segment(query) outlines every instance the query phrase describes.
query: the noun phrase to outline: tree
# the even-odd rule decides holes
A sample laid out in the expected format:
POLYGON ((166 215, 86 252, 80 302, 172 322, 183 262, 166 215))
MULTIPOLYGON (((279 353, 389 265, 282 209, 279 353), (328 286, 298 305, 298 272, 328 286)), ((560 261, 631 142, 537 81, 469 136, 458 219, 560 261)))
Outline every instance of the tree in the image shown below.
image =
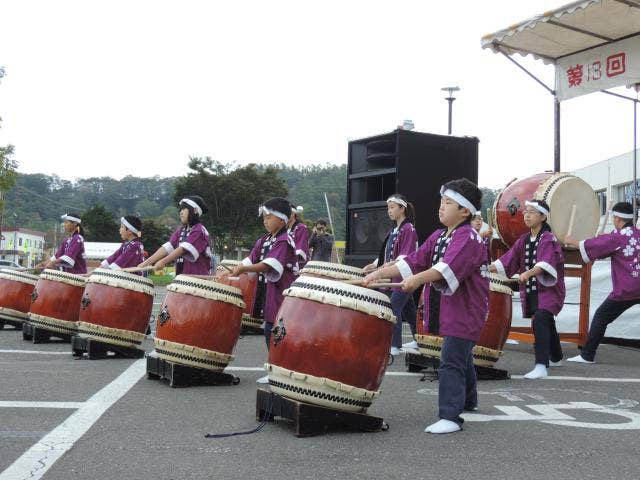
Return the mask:
POLYGON ((500 192, 500 190, 493 190, 485 187, 481 187, 482 195, 481 207, 481 211, 483 214, 484 221, 488 221, 486 214, 487 210, 492 208, 494 203, 497 196, 500 192))
POLYGON ((234 169, 229 164, 223 164, 208 157, 190 157, 189 168, 193 171, 175 181, 175 198, 177 202, 186 196, 197 194, 201 196, 209 205, 209 213, 203 216, 202 221, 205 226, 216 238, 214 244, 217 251, 223 253, 225 244, 230 251, 235 246, 249 247, 264 230, 258 216, 258 206, 269 198, 274 196, 287 197, 287 188, 285 183, 278 175, 278 169, 274 167, 259 167, 253 164, 234 169))
POLYGON ((170 237, 172 230, 155 221, 152 219, 143 219, 142 234, 142 238, 145 250, 151 255, 162 245, 167 242, 170 237))
MULTIPOLYGON (((11 158, 14 152, 14 148, 11 144, 4 146, 0 146, 0 229, 3 223, 4 209, 4 193, 12 189, 15 184, 17 176, 17 162, 11 158)), ((0 81, 4 77, 5 73, 4 67, 0 66, 0 81)), ((2 118, 0 116, 0 123, 2 122, 2 118)))
POLYGON ((85 240, 97 242, 117 242, 121 240, 119 233, 119 224, 114 219, 113 215, 106 210, 104 206, 100 205, 96 205, 85 212, 81 218, 83 227, 85 231, 85 240))

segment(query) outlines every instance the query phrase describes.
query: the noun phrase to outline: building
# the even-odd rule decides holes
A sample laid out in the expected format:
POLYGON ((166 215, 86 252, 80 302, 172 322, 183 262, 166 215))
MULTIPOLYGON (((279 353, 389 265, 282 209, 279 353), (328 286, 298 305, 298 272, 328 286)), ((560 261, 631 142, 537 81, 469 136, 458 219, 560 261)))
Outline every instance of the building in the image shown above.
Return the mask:
MULTIPOLYGON (((593 189, 598 197, 600 207, 601 221, 606 214, 607 207, 621 201, 626 201, 631 202, 633 195, 633 150, 624 154, 601 161, 576 170, 572 173, 586 181, 593 189)), ((611 217, 604 231, 612 230, 611 217)), ((637 160, 640 166, 640 149, 637 154, 637 160)), ((640 182, 639 181, 637 189, 640 194, 640 182)), ((637 173, 640 178, 640 168, 637 168, 637 173)))
POLYGON ((45 233, 21 227, 2 228, 0 243, 0 259, 14 261, 18 264, 27 268, 33 267, 43 259, 45 240, 45 233))

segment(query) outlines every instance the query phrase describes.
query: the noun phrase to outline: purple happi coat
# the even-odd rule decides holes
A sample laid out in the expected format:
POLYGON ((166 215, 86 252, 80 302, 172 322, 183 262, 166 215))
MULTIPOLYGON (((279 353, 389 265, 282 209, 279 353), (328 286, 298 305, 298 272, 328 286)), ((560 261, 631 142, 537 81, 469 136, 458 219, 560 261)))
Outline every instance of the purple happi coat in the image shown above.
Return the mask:
MULTIPOLYGON (((418 249, 418 237, 414 225, 406 220, 399 226, 397 226, 390 230, 384 243, 377 261, 378 266, 391 261, 402 259, 414 252, 418 249)), ((401 277, 397 277, 391 280, 396 283, 401 281, 401 277)), ((392 290, 400 290, 398 287, 392 290)))
POLYGON ((508 277, 521 273, 534 267, 539 267, 543 270, 541 274, 531 279, 525 284, 519 286, 523 318, 530 318, 537 309, 545 309, 555 316, 562 310, 566 292, 564 278, 564 257, 561 246, 554 235, 550 230, 542 230, 536 238, 532 239, 530 233, 523 234, 516 242, 510 250, 493 263, 499 273, 508 277))
POLYGON ((185 250, 184 254, 176 260, 176 274, 208 275, 211 267, 211 253, 209 233, 205 227, 200 222, 190 227, 184 226, 177 229, 172 235, 169 241, 163 245, 168 255, 171 254, 176 248, 181 247, 185 250))
POLYGON ((79 274, 87 273, 86 257, 83 237, 77 231, 73 235, 63 241, 58 248, 51 260, 61 259, 63 261, 59 266, 62 270, 68 273, 79 274))
POLYGON ((283 229, 274 236, 267 234, 258 239, 248 257, 241 261, 245 265, 264 263, 270 266, 268 270, 259 274, 253 313, 254 318, 263 318, 266 323, 275 323, 276 315, 284 299, 283 293, 291 284, 295 278, 297 270, 297 264, 296 245, 286 229, 283 229))
POLYGON ((298 268, 302 269, 309 259, 309 232, 307 227, 301 222, 297 221, 291 228, 289 231, 295 245, 297 258, 298 268))
POLYGON ((579 246, 582 257, 585 262, 611 257, 611 272, 613 289, 608 298, 615 301, 624 301, 640 299, 640 230, 627 223, 621 230, 615 230, 608 234, 604 234, 597 237, 581 241, 579 246))
POLYGON ((443 275, 443 280, 426 286, 424 296, 424 323, 425 331, 443 336, 456 337, 477 342, 487 317, 489 286, 486 261, 486 247, 477 233, 467 222, 456 227, 448 236, 446 229, 440 229, 435 232, 414 252, 395 263, 404 279, 432 267, 443 275))
MULTIPOLYGON (((111 255, 101 262, 100 267, 115 270, 119 270, 124 268, 135 267, 144 261, 144 248, 142 243, 136 239, 123 242, 119 248, 111 255)), ((137 272, 138 275, 142 275, 142 272, 137 272)))

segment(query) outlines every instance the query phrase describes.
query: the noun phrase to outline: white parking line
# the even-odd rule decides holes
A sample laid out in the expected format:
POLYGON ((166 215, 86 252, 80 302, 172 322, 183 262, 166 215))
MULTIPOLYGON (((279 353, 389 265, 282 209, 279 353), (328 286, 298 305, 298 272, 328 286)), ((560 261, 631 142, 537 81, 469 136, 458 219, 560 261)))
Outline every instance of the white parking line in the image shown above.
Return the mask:
MULTIPOLYGON (((538 380, 550 380, 573 381, 596 382, 626 383, 640 383, 640 378, 617 378, 595 377, 588 377, 566 376, 548 376, 538 380)), ((512 375, 511 378, 514 379, 522 379, 525 377, 521 375, 512 375)))
POLYGON ((27 401, 0 401, 0 408, 43 408, 66 409, 78 409, 83 406, 84 402, 49 402, 27 401))
POLYGON ((70 355, 71 353, 70 351, 64 352, 45 351, 29 350, 18 350, 0 349, 0 354, 3 353, 14 353, 29 354, 52 355, 70 355))
POLYGON ((108 409, 131 389, 146 373, 146 362, 143 358, 135 362, 117 378, 86 401, 82 403, 79 409, 70 416, 60 425, 42 438, 4 471, 0 475, 0 480, 33 479, 40 479, 57 460, 74 445, 103 414, 108 409))

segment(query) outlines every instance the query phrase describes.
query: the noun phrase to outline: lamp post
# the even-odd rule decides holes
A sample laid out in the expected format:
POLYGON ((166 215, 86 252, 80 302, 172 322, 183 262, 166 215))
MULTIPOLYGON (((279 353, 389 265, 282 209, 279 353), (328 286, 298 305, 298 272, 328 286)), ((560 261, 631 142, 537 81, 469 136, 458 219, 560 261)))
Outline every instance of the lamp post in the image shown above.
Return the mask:
POLYGON ((14 262, 17 263, 17 219, 18 217, 16 213, 13 213, 14 221, 14 240, 13 244, 14 250, 14 262))
POLYGON ((448 97, 445 97, 449 104, 448 107, 448 134, 451 135, 452 131, 452 105, 455 98, 453 96, 453 92, 461 91, 458 86, 450 86, 448 87, 442 87, 441 90, 448 92, 448 97))

